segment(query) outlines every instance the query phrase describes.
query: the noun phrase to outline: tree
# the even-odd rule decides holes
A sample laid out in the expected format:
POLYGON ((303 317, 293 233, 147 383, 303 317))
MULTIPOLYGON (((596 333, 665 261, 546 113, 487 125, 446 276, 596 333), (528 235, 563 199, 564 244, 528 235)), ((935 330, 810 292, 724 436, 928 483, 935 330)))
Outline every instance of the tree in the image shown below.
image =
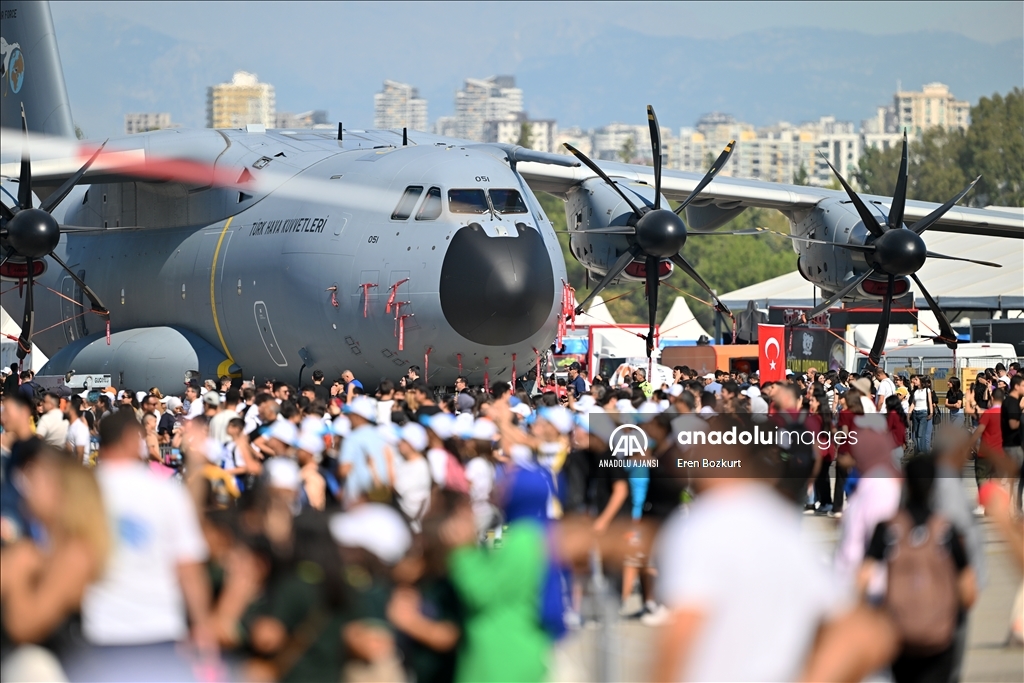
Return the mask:
POLYGON ((909 171, 910 177, 908 195, 915 199, 943 204, 961 191, 969 182, 964 173, 962 159, 965 149, 965 138, 963 132, 957 129, 949 131, 941 128, 933 128, 924 132, 922 139, 911 144, 909 171))
POLYGON ((867 194, 886 196, 891 196, 894 190, 901 156, 900 148, 897 146, 886 149, 866 148, 861 155, 858 168, 853 174, 862 191, 867 194))
POLYGON ((532 142, 532 125, 527 121, 523 121, 520 127, 519 137, 516 143, 518 145, 525 148, 531 148, 532 142))
POLYGON ((629 136, 625 140, 619 154, 620 158, 623 163, 631 163, 635 157, 635 141, 633 136, 629 136))
MULTIPOLYGON (((910 142, 908 198, 912 199, 942 203, 954 196, 979 174, 981 179, 975 189, 961 202, 966 205, 1024 206, 1024 114, 1024 91, 1018 87, 1004 97, 998 94, 980 100, 971 110, 971 125, 966 132, 936 128, 925 131, 921 139, 910 142)), ((865 149, 854 176, 865 193, 892 197, 900 162, 901 147, 896 145, 886 150, 865 149)))
POLYGON ((971 125, 966 134, 963 158, 963 164, 971 180, 981 174, 981 179, 969 199, 973 205, 1024 206, 1024 99, 1024 92, 1019 86, 1003 97, 996 93, 990 98, 982 98, 971 110, 971 125))
POLYGON ((794 174, 793 179, 793 184, 803 186, 809 185, 809 175, 805 164, 801 162, 799 167, 794 174))

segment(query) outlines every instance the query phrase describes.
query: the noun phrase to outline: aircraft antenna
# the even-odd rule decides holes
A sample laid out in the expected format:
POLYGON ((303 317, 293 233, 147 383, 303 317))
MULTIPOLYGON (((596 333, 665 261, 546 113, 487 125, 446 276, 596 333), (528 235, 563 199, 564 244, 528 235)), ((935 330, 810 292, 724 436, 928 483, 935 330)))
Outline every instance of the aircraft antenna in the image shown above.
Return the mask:
POLYGON ((343 126, 342 122, 338 122, 338 140, 340 143, 343 139, 343 126))

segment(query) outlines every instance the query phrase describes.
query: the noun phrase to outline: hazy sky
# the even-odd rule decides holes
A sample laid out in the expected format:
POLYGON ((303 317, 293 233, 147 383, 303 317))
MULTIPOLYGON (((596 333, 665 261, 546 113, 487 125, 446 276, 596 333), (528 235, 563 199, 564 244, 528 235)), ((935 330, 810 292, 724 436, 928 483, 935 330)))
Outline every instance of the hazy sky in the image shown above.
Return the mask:
MULTIPOLYGON (((885 2, 657 3, 653 2, 387 3, 95 2, 51 2, 75 117, 91 137, 118 133, 126 111, 170 111, 178 123, 202 126, 206 86, 229 79, 233 69, 243 68, 276 85, 278 110, 328 109, 332 118, 367 126, 372 123, 372 96, 386 77, 414 84, 430 99, 430 120, 452 112, 452 97, 464 78, 503 73, 521 75, 527 109, 535 115, 559 118, 559 124, 594 126, 627 115, 618 102, 586 100, 598 94, 588 80, 558 70, 561 62, 586 71, 580 60, 600 41, 600 59, 628 63, 635 87, 617 88, 612 99, 628 101, 641 124, 643 100, 655 86, 645 82, 648 67, 655 70, 658 54, 638 54, 636 36, 651 36, 671 46, 708 41, 708 59, 725 60, 743 47, 745 33, 804 28, 810 41, 816 30, 856 32, 875 38, 860 45, 855 39, 837 47, 851 64, 872 56, 861 52, 879 49, 879 36, 936 32, 967 37, 949 50, 982 48, 1024 39, 1024 2, 885 2), (616 55, 619 34, 631 48, 616 55)), ((885 103, 902 72, 871 67, 863 70, 860 80, 885 80, 877 94, 863 95, 850 112, 816 111, 811 101, 804 110, 757 109, 764 116, 870 115, 866 102, 885 103)), ((692 91, 711 101, 662 120, 665 125, 692 125, 693 112, 720 107, 755 109, 749 102, 708 97, 706 84, 692 91)), ((1020 63, 1007 65, 1004 73, 990 74, 979 93, 956 94, 971 98, 1020 85, 1020 63)), ((953 75, 922 73, 921 78, 957 83, 953 75)), ((746 54, 740 70, 759 63, 757 55, 746 54)), ((794 77, 775 74, 780 91, 794 77)), ((734 111, 758 124, 755 112, 734 111)), ((687 71, 701 72, 703 66, 687 62, 687 71)), ((929 46, 936 51, 946 50, 940 39, 929 46)), ((961 83, 972 83, 969 75, 961 74, 961 83)))

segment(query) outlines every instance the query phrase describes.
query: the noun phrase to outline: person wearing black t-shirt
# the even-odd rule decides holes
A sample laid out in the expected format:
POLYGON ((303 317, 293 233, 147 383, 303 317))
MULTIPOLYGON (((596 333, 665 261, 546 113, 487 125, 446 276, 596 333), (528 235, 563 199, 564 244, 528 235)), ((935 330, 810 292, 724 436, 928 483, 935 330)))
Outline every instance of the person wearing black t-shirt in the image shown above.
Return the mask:
POLYGON ((979 373, 970 388, 970 398, 968 402, 971 404, 969 412, 971 416, 972 423, 971 427, 977 427, 980 415, 991 406, 991 388, 984 373, 979 373))
POLYGON ((964 396, 961 387, 961 383, 958 377, 952 377, 949 381, 949 385, 946 393, 945 404, 948 411, 950 424, 959 427, 963 426, 964 412, 964 396))

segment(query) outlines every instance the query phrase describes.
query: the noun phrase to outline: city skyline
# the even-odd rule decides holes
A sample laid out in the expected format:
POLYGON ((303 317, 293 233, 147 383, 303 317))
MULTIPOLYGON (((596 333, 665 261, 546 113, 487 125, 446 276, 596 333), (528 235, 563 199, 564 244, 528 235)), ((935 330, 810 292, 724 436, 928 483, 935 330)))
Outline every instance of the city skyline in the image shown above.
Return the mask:
MULTIPOLYGON (((704 28, 690 36, 666 35, 678 8, 663 5, 659 31, 652 35, 609 21, 610 8, 599 4, 577 17, 562 5, 523 5, 526 11, 502 15, 503 4, 468 11, 430 13, 411 5, 388 29, 399 40, 382 54, 368 43, 374 31, 356 31, 330 51, 322 40, 339 21, 373 24, 386 18, 378 5, 326 6, 315 25, 303 22, 303 55, 253 48, 260 20, 217 3, 184 6, 186 16, 210 18, 184 31, 181 18, 164 3, 132 5, 133 11, 101 2, 82 7, 54 2, 53 9, 75 120, 90 137, 101 137, 121 130, 121 114, 136 111, 169 111, 185 127, 203 125, 206 86, 229 78, 235 70, 247 70, 276 85, 278 109, 290 111, 322 110, 356 128, 373 125, 373 96, 385 79, 412 84, 431 105, 431 118, 455 114, 453 97, 466 78, 513 73, 526 96, 522 107, 534 118, 558 120, 589 128, 611 121, 633 121, 646 103, 655 104, 664 123, 674 128, 690 125, 705 111, 730 111, 756 125, 816 119, 823 114, 854 122, 870 116, 879 102, 889 98, 899 80, 917 87, 929 81, 945 81, 960 98, 972 101, 1024 82, 1024 28, 1006 4, 976 3, 955 22, 945 7, 925 18, 898 3, 887 10, 887 25, 903 32, 897 40, 882 34, 853 6, 809 10, 798 22, 787 3, 779 3, 778 18, 750 23, 759 16, 764 19, 764 5, 755 5, 736 26, 718 34, 709 29, 717 17, 705 4, 683 8, 704 17, 704 28), (621 60, 621 53, 658 54, 657 60, 621 60), (498 24, 507 40, 489 40, 498 24), (214 24, 221 27, 217 41, 206 35, 214 24), (94 64, 118 64, 117 70, 95 69, 94 64)), ((274 22, 275 31, 300 21, 289 14, 274 22)))

